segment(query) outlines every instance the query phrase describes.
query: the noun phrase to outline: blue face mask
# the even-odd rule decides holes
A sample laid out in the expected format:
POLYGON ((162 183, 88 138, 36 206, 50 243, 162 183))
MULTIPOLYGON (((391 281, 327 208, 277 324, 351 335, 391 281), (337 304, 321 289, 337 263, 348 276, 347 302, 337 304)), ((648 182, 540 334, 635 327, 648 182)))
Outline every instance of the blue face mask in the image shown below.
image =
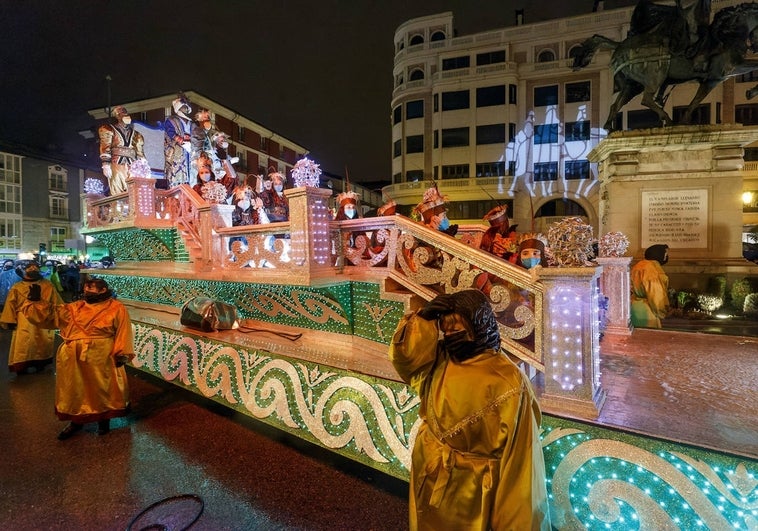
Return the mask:
POLYGON ((449 227, 450 223, 450 221, 445 217, 440 220, 438 227, 439 232, 440 231, 444 231, 449 227))
POLYGON ((530 269, 535 266, 540 265, 541 259, 536 257, 532 257, 530 258, 522 259, 521 261, 523 265, 526 269, 530 269))

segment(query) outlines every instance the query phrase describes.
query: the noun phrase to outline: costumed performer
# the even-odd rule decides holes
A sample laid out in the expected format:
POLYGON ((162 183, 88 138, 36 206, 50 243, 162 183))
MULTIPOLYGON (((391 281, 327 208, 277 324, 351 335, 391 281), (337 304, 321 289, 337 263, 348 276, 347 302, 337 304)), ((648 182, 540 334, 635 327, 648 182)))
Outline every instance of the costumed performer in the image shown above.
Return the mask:
POLYGON ((26 317, 21 310, 33 286, 40 294, 40 298, 50 304, 59 304, 63 303, 58 291, 50 281, 43 278, 39 266, 35 261, 24 266, 20 264, 15 270, 15 274, 22 280, 11 286, 0 319, 4 328, 14 329, 8 355, 9 370, 18 374, 24 374, 33 366, 38 373, 44 370, 45 366, 52 363, 54 354, 55 330, 47 330, 37 326, 26 317))
POLYGON ((134 161, 140 159, 146 160, 144 149, 144 139, 142 134, 134 129, 131 117, 124 106, 118 106, 113 109, 112 114, 117 120, 115 124, 104 124, 98 128, 99 146, 100 157, 103 175, 108 179, 110 195, 117 195, 127 191, 127 179, 129 175, 129 168, 134 161))
POLYGON ((106 281, 100 278, 89 278, 84 283, 82 300, 66 304, 52 303, 46 300, 40 300, 40 288, 29 290, 28 299, 22 308, 23 313, 32 322, 48 329, 59 329, 63 342, 58 349, 56 359, 55 412, 59 420, 70 421, 69 425, 58 434, 58 439, 65 440, 81 430, 85 423, 97 422, 97 433, 102 436, 110 431, 110 419, 126 416, 130 409, 128 380, 124 366, 134 355, 132 326, 128 312, 122 303, 114 299, 106 281))
POLYGON ((170 187, 190 183, 190 154, 192 150, 191 137, 193 123, 189 116, 191 112, 191 106, 185 97, 181 96, 172 102, 173 114, 164 121, 164 151, 165 161, 164 176, 170 187))
POLYGON ((668 314, 670 306, 668 295, 668 277, 661 266, 668 262, 668 244, 657 244, 649 247, 645 250, 644 259, 633 265, 630 271, 631 295, 631 319, 633 326, 639 327, 662 328, 661 320, 668 314))
POLYGON ((509 358, 500 353, 500 338, 496 318, 485 295, 476 290, 464 290, 456 293, 439 295, 419 311, 403 316, 392 339, 389 356, 400 377, 419 394, 419 415, 422 421, 412 450, 410 479, 409 518, 411 530, 550 530, 543 454, 539 436, 541 413, 529 380, 509 358))
POLYGON ((440 194, 436 185, 434 185, 425 191, 422 201, 415 208, 416 212, 422 216, 423 224, 429 228, 442 232, 454 237, 458 229, 458 224, 451 225, 447 215, 447 210, 444 197, 440 194))

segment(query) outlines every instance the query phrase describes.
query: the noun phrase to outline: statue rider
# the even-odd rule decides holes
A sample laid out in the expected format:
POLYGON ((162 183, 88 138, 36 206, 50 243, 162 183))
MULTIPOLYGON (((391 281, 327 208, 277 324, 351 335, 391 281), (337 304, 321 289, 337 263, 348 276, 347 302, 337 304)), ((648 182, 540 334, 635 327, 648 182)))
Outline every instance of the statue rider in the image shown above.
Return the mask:
POLYGON ((673 54, 684 54, 691 59, 698 53, 700 46, 708 32, 711 12, 711 0, 698 0, 683 8, 681 0, 677 0, 675 5, 664 5, 656 4, 649 0, 640 0, 633 11, 630 23, 629 36, 642 35, 669 39, 669 51, 673 54))

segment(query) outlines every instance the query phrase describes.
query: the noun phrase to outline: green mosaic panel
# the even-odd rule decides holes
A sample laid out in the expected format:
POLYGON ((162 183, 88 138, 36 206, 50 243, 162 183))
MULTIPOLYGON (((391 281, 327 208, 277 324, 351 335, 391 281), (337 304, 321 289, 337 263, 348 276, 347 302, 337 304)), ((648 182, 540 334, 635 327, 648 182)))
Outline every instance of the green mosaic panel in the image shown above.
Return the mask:
POLYGON ((398 322, 403 317, 403 305, 397 302, 381 300, 379 284, 363 282, 352 282, 352 296, 354 323, 354 335, 382 343, 389 344, 398 322))
POLYGON ((543 448, 545 456, 553 526, 560 529, 623 530, 665 529, 693 530, 698 529, 755 529, 758 522, 758 461, 705 450, 664 440, 654 439, 552 417, 543 417, 543 448))
POLYGON ((132 228, 93 234, 100 243, 109 249, 110 254, 118 261, 170 261, 174 259, 175 253, 174 237, 175 229, 153 229, 149 230, 132 228))
POLYGON ((235 305, 241 318, 281 324, 296 327, 358 336, 387 344, 402 314, 402 304, 390 301, 379 301, 379 288, 377 284, 360 283, 356 290, 350 281, 319 288, 297 286, 151 277, 142 277, 108 274, 106 280, 119 297, 180 308, 186 301, 198 296, 208 297, 235 305))
POLYGON ((282 356, 251 346, 233 345, 209 338, 183 334, 151 324, 135 323, 135 358, 132 363, 136 368, 153 374, 289 433, 388 474, 406 480, 410 457, 408 434, 413 431, 411 424, 417 420, 418 399, 401 384, 282 356))

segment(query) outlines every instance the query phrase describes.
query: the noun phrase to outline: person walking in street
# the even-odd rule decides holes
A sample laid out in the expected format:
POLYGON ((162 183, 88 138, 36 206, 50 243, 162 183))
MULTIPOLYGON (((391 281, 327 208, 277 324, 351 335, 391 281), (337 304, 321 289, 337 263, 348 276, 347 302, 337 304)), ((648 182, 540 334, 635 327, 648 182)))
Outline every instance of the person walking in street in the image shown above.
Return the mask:
POLYGON ((57 437, 61 440, 68 439, 89 422, 98 422, 97 434, 104 435, 110 431, 110 419, 128 415, 130 407, 128 382, 124 364, 134 357, 132 325, 127 311, 122 303, 114 299, 105 279, 89 278, 83 284, 83 299, 68 304, 52 303, 42 297, 41 288, 30 289, 27 301, 22 308, 24 315, 32 322, 46 328, 58 328, 63 341, 57 352, 56 360, 55 411, 58 419, 71 422, 57 437))
POLYGON ((36 262, 31 262, 26 265, 19 265, 15 272, 22 279, 10 287, 0 319, 0 323, 4 328, 14 330, 9 351, 8 363, 10 371, 19 374, 26 374, 30 368, 34 368, 36 372, 40 372, 53 361, 54 349, 55 331, 41 328, 30 322, 21 311, 22 306, 25 302, 31 290, 36 290, 41 300, 51 304, 59 304, 63 302, 57 290, 51 282, 43 278, 39 266, 36 262))

